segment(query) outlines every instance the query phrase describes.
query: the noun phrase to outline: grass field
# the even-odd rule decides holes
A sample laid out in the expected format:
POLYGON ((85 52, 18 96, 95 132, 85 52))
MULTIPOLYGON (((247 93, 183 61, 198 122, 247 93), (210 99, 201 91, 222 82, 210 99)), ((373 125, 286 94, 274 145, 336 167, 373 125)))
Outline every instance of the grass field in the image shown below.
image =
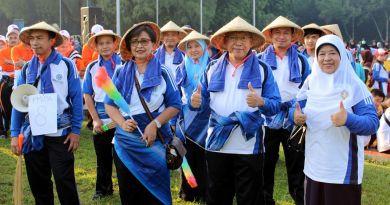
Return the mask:
MULTIPOLYGON (((114 196, 93 202, 91 198, 94 193, 95 187, 95 178, 96 174, 95 167, 95 155, 91 135, 89 130, 83 129, 82 131, 81 144, 79 149, 75 155, 76 159, 75 164, 76 179, 79 193, 82 204, 90 204, 115 205, 120 204, 117 182, 115 172, 113 177, 114 183, 114 196)), ((388 204, 390 197, 390 163, 385 161, 380 161, 366 160, 363 184, 363 204, 370 205, 375 205, 388 204)), ((10 143, 10 139, 0 139, 0 204, 12 204, 12 192, 13 182, 17 157, 12 154, 9 147, 10 143)), ((281 152, 281 160, 277 163, 275 182, 275 198, 278 204, 288 205, 293 203, 288 193, 287 186, 287 178, 284 163, 284 158, 281 152)), ((179 185, 179 176, 177 171, 171 171, 171 185, 173 204, 188 205, 194 205, 195 203, 184 202, 178 197, 179 185)), ((24 204, 35 204, 31 194, 25 174, 25 170, 23 170, 24 178, 23 177, 24 187, 24 204)), ((56 204, 59 204, 58 200, 56 198, 56 204)))

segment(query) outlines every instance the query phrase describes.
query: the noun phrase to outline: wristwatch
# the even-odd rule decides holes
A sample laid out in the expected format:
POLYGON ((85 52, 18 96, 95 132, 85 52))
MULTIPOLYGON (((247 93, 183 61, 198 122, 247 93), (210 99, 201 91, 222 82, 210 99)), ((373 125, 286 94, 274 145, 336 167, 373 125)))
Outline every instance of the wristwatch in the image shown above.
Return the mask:
POLYGON ((153 120, 157 127, 157 128, 161 128, 162 125, 161 124, 157 119, 155 119, 153 120))

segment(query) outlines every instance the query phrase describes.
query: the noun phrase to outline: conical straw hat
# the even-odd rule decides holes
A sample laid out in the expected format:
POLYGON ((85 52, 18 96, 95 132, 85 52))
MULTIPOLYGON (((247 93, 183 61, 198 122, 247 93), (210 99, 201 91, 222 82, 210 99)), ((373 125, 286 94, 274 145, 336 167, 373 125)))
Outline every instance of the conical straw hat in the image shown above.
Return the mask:
MULTIPOLYGON (((321 33, 320 36, 322 36, 326 34, 325 30, 323 29, 318 25, 314 23, 313 23, 306 25, 302 27, 303 32, 304 30, 304 36, 306 31, 307 32, 306 30, 308 29, 312 29, 317 30, 321 33)), ((303 38, 301 40, 302 43, 304 43, 303 38)))
POLYGON ((115 42, 113 43, 117 44, 115 46, 115 50, 118 50, 119 48, 119 44, 121 40, 121 37, 115 33, 111 30, 104 30, 100 31, 91 37, 89 38, 88 42, 88 46, 92 49, 96 50, 96 38, 100 36, 111 36, 115 37, 115 42))
POLYGON ((325 30, 316 24, 315 23, 311 23, 311 24, 306 25, 301 28, 305 31, 307 29, 313 29, 318 30, 323 33, 321 34, 324 35, 326 33, 325 30))
POLYGON ((185 25, 180 28, 183 29, 187 34, 187 35, 193 31, 196 29, 194 29, 188 25, 185 25))
POLYGON ((185 51, 186 47, 186 44, 191 41, 196 40, 205 40, 206 44, 209 45, 210 41, 211 40, 207 37, 201 34, 194 30, 190 33, 182 40, 180 42, 178 46, 179 49, 183 51, 185 51))
POLYGON ((128 46, 127 45, 126 39, 127 37, 130 33, 132 31, 136 28, 140 26, 145 25, 149 26, 154 32, 156 36, 156 44, 159 44, 160 40, 160 29, 158 25, 152 22, 144 21, 146 22, 143 22, 135 24, 129 29, 126 32, 123 36, 120 42, 119 48, 120 50, 121 58, 124 60, 128 60, 132 59, 133 55, 130 50, 127 49, 128 46))
POLYGON ((277 28, 289 27, 294 29, 294 33, 292 35, 292 42, 296 42, 300 40, 303 36, 304 33, 301 27, 284 17, 283 16, 279 16, 272 22, 263 29, 263 31, 262 31, 268 43, 272 43, 271 30, 277 28))
POLYGON ((170 21, 162 27, 161 27, 160 31, 161 29, 161 33, 162 39, 165 32, 179 32, 179 38, 180 40, 184 38, 187 34, 187 32, 186 32, 176 24, 172 21, 170 21))
POLYGON ((32 30, 42 30, 52 32, 56 34, 55 38, 56 42, 55 41, 54 47, 56 47, 62 44, 63 40, 63 38, 59 31, 52 26, 43 21, 38 23, 37 23, 28 27, 23 28, 20 33, 19 35, 19 39, 24 43, 28 45, 30 45, 29 36, 32 30))
POLYGON ((343 37, 340 29, 338 25, 339 24, 329 24, 331 25, 325 25, 320 27, 324 30, 325 30, 325 33, 328 34, 332 34, 336 35, 342 39, 343 41, 343 37))
POLYGON ((211 40, 212 44, 216 46, 218 48, 223 50, 227 50, 226 47, 224 39, 225 35, 226 34, 230 32, 248 32, 253 34, 252 44, 251 48, 256 48, 260 46, 264 43, 265 39, 264 36, 261 31, 241 18, 241 17, 238 16, 232 20, 217 31, 212 35, 211 40))

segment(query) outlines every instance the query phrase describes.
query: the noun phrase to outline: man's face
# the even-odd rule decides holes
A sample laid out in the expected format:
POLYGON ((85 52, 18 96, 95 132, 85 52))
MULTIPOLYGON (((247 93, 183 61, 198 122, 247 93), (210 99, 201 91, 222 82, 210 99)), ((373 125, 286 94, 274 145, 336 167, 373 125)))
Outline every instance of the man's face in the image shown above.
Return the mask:
POLYGON ((320 37, 320 35, 318 34, 309 34, 304 37, 304 44, 305 48, 309 50, 313 50, 315 49, 315 45, 317 41, 320 37))
POLYGON ((292 29, 288 27, 284 27, 280 28, 275 28, 271 30, 271 33, 272 43, 275 48, 284 49, 286 49, 291 45, 292 41, 292 29))
POLYGON ((45 55, 49 53, 51 49, 55 42, 55 39, 49 39, 49 34, 47 31, 39 30, 34 30, 30 32, 29 41, 32 49, 36 55, 45 55))
POLYGON ((9 34, 7 38, 8 40, 8 44, 11 48, 12 47, 17 45, 19 41, 18 36, 18 34, 14 33, 10 33, 12 34, 9 34))
POLYGON ((247 32, 231 32, 226 34, 225 39, 225 44, 230 56, 234 57, 236 59, 241 59, 241 60, 245 58, 251 48, 252 44, 252 38, 253 38, 251 34, 247 32))
POLYGON ((115 44, 114 40, 112 36, 98 36, 96 39, 96 47, 98 52, 102 57, 107 58, 111 57, 111 56, 113 53, 115 48, 115 44))
POLYGON ((177 32, 164 32, 163 39, 162 39, 165 46, 168 47, 172 48, 176 47, 176 46, 180 40, 179 37, 179 33, 177 32))

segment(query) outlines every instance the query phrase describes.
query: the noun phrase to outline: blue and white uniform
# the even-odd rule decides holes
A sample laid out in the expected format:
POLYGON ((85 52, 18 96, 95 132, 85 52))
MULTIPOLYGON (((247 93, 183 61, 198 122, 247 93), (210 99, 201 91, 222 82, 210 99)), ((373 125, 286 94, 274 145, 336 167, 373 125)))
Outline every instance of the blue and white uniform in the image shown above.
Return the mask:
POLYGON ((111 79, 117 68, 121 67, 121 60, 118 54, 114 53, 110 59, 106 61, 99 55, 98 59, 90 63, 87 67, 84 79, 83 86, 83 93, 86 94, 92 95, 95 103, 95 107, 100 119, 101 119, 104 124, 108 124, 112 121, 106 113, 104 106, 104 99, 106 95, 102 89, 96 85, 94 78, 98 70, 102 65, 106 70, 108 75, 111 79))
MULTIPOLYGON (((134 76, 136 74, 141 87, 140 92, 154 117, 158 116, 165 108, 172 107, 177 109, 181 108, 180 94, 170 73, 166 67, 161 64, 154 56, 149 62, 146 70, 143 75, 138 72, 136 63, 130 60, 125 63, 123 68, 117 69, 113 78, 113 83, 129 105, 131 114, 143 133, 145 128, 150 122, 143 108, 134 83, 134 76)), ((172 204, 169 171, 166 164, 165 149, 158 137, 152 147, 146 147, 144 142, 141 138, 140 133, 136 130, 130 133, 123 131, 120 126, 117 126, 114 141, 114 148, 119 158, 128 169, 145 187, 151 193, 164 204, 172 204)), ((166 123, 159 129, 163 135, 165 143, 171 141, 172 135, 169 123, 166 123)), ((105 101, 106 104, 117 107, 113 101, 106 96, 105 101)), ((129 115, 120 110, 125 119, 129 119, 129 115)))
POLYGON ((372 72, 372 77, 375 82, 374 83, 373 88, 374 88, 382 90, 385 95, 386 97, 388 93, 387 91, 387 87, 388 83, 387 83, 389 78, 389 74, 382 63, 378 62, 377 62, 373 65, 372 72))
POLYGON ((182 63, 184 59, 184 55, 182 51, 181 51, 177 48, 175 48, 173 52, 170 54, 167 53, 165 47, 163 43, 156 51, 155 56, 159 61, 160 63, 165 65, 173 75, 173 79, 176 79, 176 70, 178 66, 182 63))
POLYGON ((260 62, 251 50, 246 61, 236 69, 228 60, 227 53, 223 55, 217 60, 211 62, 208 69, 203 76, 201 80, 201 87, 202 103, 200 110, 209 105, 211 109, 211 114, 208 133, 206 141, 206 151, 234 154, 258 154, 263 152, 263 140, 264 136, 263 125, 264 120, 262 115, 271 116, 279 112, 280 104, 280 97, 278 89, 269 66, 260 62), (245 101, 246 97, 249 93, 248 84, 250 81, 257 94, 264 99, 264 106, 257 108, 249 107, 245 101))
MULTIPOLYGON (((53 49, 50 55, 46 60, 44 64, 40 63, 36 56, 30 61, 28 63, 26 69, 22 69, 21 74, 17 80, 17 85, 28 84, 34 84, 35 81, 38 75, 40 75, 40 79, 38 83, 38 89, 40 94, 49 93, 57 93, 57 107, 58 123, 61 123, 61 120, 68 121, 63 123, 70 125, 63 128, 59 128, 56 133, 44 135, 48 137, 62 137, 66 136, 70 133, 79 134, 82 124, 83 117, 81 85, 77 70, 75 64, 70 60, 64 57, 53 49), (44 67, 47 67, 42 74, 41 71, 44 67)), ((14 109, 12 110, 11 131, 11 136, 17 136, 24 130, 21 130, 24 120, 25 114, 14 109)), ((39 150, 43 148, 43 136, 31 136, 33 137, 37 137, 37 140, 33 140, 32 149, 39 150)), ((31 151, 29 146, 24 146, 23 149, 24 153, 31 151)), ((25 135, 25 144, 29 137, 25 135)))

